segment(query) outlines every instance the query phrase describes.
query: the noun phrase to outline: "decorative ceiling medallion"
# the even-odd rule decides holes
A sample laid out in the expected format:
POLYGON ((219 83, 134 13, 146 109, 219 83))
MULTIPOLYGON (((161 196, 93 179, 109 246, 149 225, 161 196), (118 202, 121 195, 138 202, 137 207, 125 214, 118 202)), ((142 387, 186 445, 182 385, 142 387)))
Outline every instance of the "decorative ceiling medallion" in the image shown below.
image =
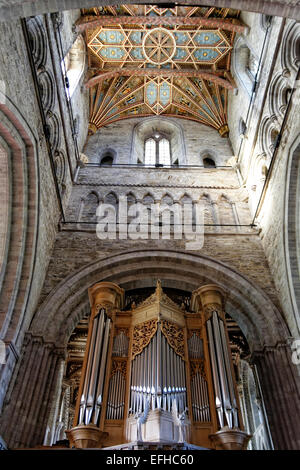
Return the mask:
POLYGON ((176 51, 176 42, 174 37, 172 33, 164 28, 155 28, 147 32, 144 37, 142 46, 145 58, 155 65, 161 65, 166 63, 170 61, 174 55, 176 51))

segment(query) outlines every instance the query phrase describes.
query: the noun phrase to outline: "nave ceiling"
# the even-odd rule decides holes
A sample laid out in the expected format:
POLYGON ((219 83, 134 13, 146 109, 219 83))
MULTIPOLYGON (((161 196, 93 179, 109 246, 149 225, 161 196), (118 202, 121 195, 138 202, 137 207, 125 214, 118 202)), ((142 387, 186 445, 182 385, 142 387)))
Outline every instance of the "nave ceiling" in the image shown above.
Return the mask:
POLYGON ((233 89, 235 85, 230 70, 231 53, 236 33, 244 31, 245 27, 239 20, 239 12, 226 8, 173 6, 175 8, 160 8, 154 5, 121 5, 82 9, 82 16, 77 22, 77 29, 85 37, 88 53, 88 75, 85 85, 90 89, 90 134, 112 122, 132 117, 141 117, 161 115, 188 119, 216 128, 222 136, 228 136, 227 113, 227 100, 228 90, 233 89))

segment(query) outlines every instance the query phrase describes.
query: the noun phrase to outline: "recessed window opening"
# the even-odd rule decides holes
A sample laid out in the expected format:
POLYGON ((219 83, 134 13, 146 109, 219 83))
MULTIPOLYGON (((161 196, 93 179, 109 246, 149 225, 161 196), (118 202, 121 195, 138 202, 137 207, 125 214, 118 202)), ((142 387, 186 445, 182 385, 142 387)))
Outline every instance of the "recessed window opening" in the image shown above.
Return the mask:
POLYGON ((203 157, 203 162, 204 168, 216 168, 216 165, 213 159, 209 157, 205 157, 204 159, 203 157))
POLYGON ((169 140, 158 132, 155 132, 152 136, 145 141, 145 160, 144 158, 145 165, 158 167, 165 166, 170 166, 171 160, 170 148, 170 144, 169 140))

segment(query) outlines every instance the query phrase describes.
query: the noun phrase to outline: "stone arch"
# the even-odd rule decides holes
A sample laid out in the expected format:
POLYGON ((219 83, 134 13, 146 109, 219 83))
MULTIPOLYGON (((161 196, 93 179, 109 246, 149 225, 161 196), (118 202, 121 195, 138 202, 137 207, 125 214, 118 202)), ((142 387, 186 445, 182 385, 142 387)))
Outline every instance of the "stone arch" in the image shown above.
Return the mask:
POLYGON ((285 261, 287 276, 288 291, 294 314, 294 320, 299 333, 300 330, 300 320, 299 316, 300 308, 300 281, 299 277, 300 267, 299 255, 300 249, 300 235, 299 230, 300 208, 300 189, 299 185, 300 177, 300 140, 298 136, 291 146, 286 169, 284 211, 284 219, 285 223, 283 225, 284 235, 283 239, 284 247, 285 261))
POLYGON ((1 186, 6 198, 1 199, 7 217, 1 220, 1 233, 4 237, 4 243, 1 248, 0 299, 0 337, 6 344, 6 367, 1 367, 0 378, 1 383, 0 400, 0 408, 2 403, 10 376, 14 368, 16 358, 31 320, 26 314, 31 292, 34 273, 36 266, 36 255, 38 236, 39 193, 38 152, 37 144, 34 134, 17 108, 8 97, 2 94, 0 89, 0 130, 1 168, 0 175, 7 180, 6 190, 3 182, 1 186))
POLYGON ((269 162, 270 161, 276 144, 277 137, 279 134, 279 124, 277 120, 270 117, 266 116, 262 121, 259 131, 259 135, 258 140, 261 153, 265 153, 268 157, 269 162))
POLYGON ((214 232, 216 228, 212 226, 217 223, 216 215, 215 212, 214 205, 209 194, 208 193, 204 193, 199 197, 199 202, 203 205, 204 217, 204 222, 202 223, 207 224, 204 226, 204 230, 207 234, 207 232, 214 232))
POLYGON ((280 73, 273 77, 272 81, 270 85, 268 96, 269 104, 269 109, 270 115, 275 117, 277 119, 281 119, 285 113, 289 99, 289 96, 292 90, 289 81, 282 73, 280 73))
POLYGON ((204 167, 209 168, 213 168, 217 166, 217 156, 215 151, 211 149, 202 149, 200 153, 200 162, 204 167), (213 161, 212 162, 212 164, 210 164, 209 160, 213 161))
POLYGON ((250 99, 255 79, 255 63, 254 59, 255 57, 252 52, 243 36, 239 36, 235 41, 233 51, 232 64, 233 72, 241 86, 244 90, 250 99))
POLYGON ((42 102, 43 106, 46 111, 53 109, 55 102, 55 88, 54 79, 51 72, 50 71, 42 70, 42 71, 38 73, 38 79, 42 102))
POLYGON ((99 204, 99 198, 98 194, 94 191, 91 191, 84 199, 83 204, 83 208, 81 213, 80 222, 88 222, 93 223, 97 221, 96 214, 97 208, 99 204))
POLYGON ((46 34, 43 23, 41 17, 35 16, 26 20, 29 34, 29 38, 30 44, 34 59, 37 69, 41 69, 45 66, 47 59, 47 39, 46 34))
POLYGON ((268 344, 274 344, 278 341, 287 337, 289 332, 279 312, 264 292, 245 277, 223 263, 217 262, 208 257, 194 254, 187 254, 179 251, 163 250, 152 251, 142 250, 137 250, 111 256, 88 265, 70 275, 52 291, 37 312, 31 329, 34 334, 39 334, 61 346, 65 344, 88 304, 87 288, 97 282, 107 280, 117 283, 125 289, 138 287, 154 286, 158 277, 162 280, 163 285, 190 291, 205 283, 216 282, 228 293, 227 304, 228 313, 237 321, 248 341, 251 350, 259 349, 268 344))
POLYGON ((131 191, 127 193, 126 194, 127 202, 128 206, 129 206, 136 203, 137 201, 136 195, 132 192, 131 191))
POLYGON ((166 192, 161 198, 160 202, 161 204, 172 205, 174 203, 174 199, 172 195, 168 192, 166 192))
POLYGON ((153 194, 152 193, 148 191, 143 197, 142 200, 143 204, 146 205, 153 204, 155 202, 155 198, 153 194))
POLYGON ((61 194, 63 195, 66 189, 66 164, 65 157, 63 152, 59 152, 57 151, 54 156, 54 162, 55 170, 59 187, 61 194))
POLYGON ((292 71, 297 73, 300 63, 300 26, 299 22, 291 21, 285 33, 282 41, 284 45, 282 49, 281 62, 283 71, 289 76, 292 71))
POLYGON ((105 148, 101 153, 99 161, 100 165, 106 165, 110 166, 116 163, 117 154, 115 150, 111 148, 105 148), (109 159, 110 161, 110 162, 108 161, 109 159))
POLYGON ((161 134, 165 136, 170 141, 171 153, 171 165, 177 161, 178 161, 179 166, 187 163, 184 136, 182 127, 176 120, 176 118, 168 118, 160 116, 160 117, 143 118, 139 123, 134 126, 132 137, 131 154, 131 163, 144 162, 144 143, 147 138, 157 130, 161 134))
POLYGON ((225 194, 221 194, 218 198, 217 202, 218 206, 219 219, 219 223, 224 225, 221 228, 222 231, 231 231, 235 228, 229 226, 234 226, 236 223, 235 216, 233 208, 233 204, 229 197, 225 194))

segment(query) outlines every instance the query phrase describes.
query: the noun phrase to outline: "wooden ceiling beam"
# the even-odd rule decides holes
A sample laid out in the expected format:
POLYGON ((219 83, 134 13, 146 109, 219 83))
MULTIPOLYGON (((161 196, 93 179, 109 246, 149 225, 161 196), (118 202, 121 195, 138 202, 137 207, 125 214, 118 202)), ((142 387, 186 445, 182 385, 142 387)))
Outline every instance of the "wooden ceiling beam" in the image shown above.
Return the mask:
POLYGON ((238 33, 242 33, 249 28, 240 21, 236 19, 208 18, 198 17, 181 17, 175 16, 171 17, 163 16, 158 17, 156 16, 103 16, 99 17, 89 16, 82 16, 76 23, 76 30, 81 33, 88 29, 94 29, 98 27, 102 27, 122 25, 126 25, 130 26, 134 25, 173 26, 204 26, 210 28, 214 28, 237 32, 238 33))
POLYGON ((223 87, 227 89, 232 89, 236 88, 236 87, 232 78, 227 79, 220 76, 219 75, 202 70, 179 70, 157 69, 139 69, 141 68, 134 69, 122 68, 118 68, 113 70, 104 72, 100 74, 89 79, 85 84, 85 88, 90 88, 106 79, 110 79, 119 76, 148 76, 153 77, 160 76, 168 78, 173 77, 177 77, 200 78, 214 82, 223 87))

